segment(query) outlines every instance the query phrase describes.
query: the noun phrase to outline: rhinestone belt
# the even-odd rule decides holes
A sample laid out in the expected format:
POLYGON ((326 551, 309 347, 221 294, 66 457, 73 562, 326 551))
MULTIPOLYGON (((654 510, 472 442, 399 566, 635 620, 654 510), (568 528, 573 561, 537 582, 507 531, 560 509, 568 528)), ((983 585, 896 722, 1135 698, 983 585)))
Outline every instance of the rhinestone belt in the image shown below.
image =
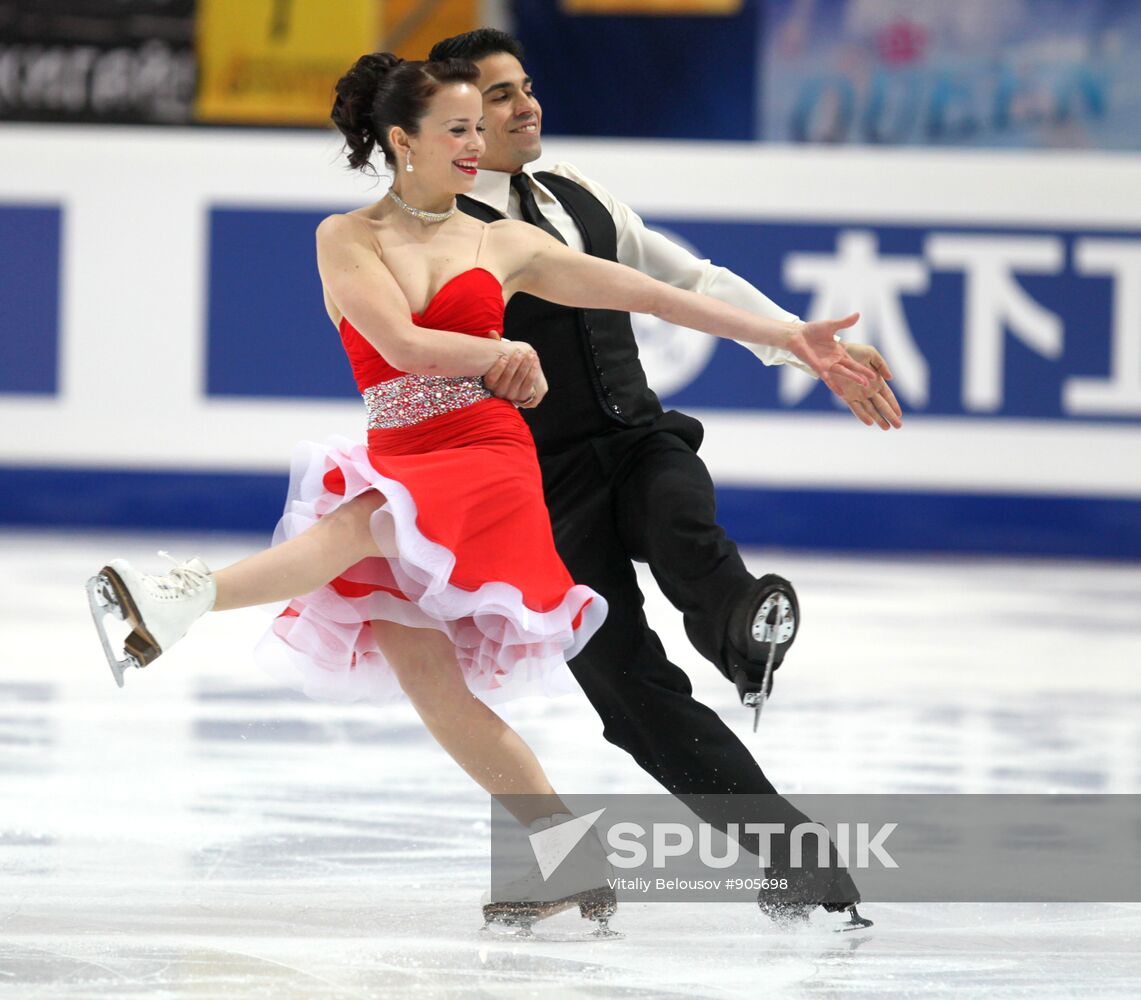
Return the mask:
POLYGON ((440 415, 467 407, 492 396, 478 376, 446 377, 415 374, 407 374, 370 387, 362 393, 369 416, 368 429, 391 429, 414 425, 440 415))

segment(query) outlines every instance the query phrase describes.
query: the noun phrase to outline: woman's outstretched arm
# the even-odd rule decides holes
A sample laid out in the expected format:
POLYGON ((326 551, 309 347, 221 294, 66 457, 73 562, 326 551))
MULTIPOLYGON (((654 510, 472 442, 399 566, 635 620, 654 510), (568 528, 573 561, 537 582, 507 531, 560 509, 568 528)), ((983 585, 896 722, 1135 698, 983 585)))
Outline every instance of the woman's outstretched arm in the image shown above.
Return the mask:
POLYGON ((497 255, 508 265, 504 288, 506 297, 520 290, 562 305, 584 308, 609 309, 650 314, 676 324, 733 340, 787 349, 811 367, 834 393, 841 394, 845 379, 865 386, 878 377, 872 369, 853 360, 835 338, 836 333, 855 324, 858 313, 841 319, 805 323, 758 316, 706 296, 667 285, 630 268, 571 250, 532 225, 511 221, 492 223, 497 255))

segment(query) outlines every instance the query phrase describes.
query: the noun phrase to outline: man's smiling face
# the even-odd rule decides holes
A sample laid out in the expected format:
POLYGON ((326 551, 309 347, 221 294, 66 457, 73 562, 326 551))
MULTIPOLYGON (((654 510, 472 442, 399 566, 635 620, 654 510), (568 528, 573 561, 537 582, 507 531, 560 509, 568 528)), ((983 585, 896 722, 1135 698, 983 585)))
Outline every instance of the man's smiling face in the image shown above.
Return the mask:
POLYGON ((522 166, 535 160, 541 155, 541 108, 532 91, 532 82, 517 58, 507 53, 496 53, 475 62, 481 74, 477 85, 483 98, 486 150, 479 163, 479 169, 516 173, 522 166))

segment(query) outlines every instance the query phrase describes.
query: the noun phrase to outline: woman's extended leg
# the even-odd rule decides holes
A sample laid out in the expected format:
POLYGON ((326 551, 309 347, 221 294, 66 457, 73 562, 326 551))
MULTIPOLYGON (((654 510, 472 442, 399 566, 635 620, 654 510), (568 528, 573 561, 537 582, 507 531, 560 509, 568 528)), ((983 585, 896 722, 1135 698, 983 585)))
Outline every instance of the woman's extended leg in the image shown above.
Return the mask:
MULTIPOLYGON (((224 610, 284 600, 313 591, 363 559, 393 552, 392 539, 381 537, 379 545, 370 528, 370 517, 385 501, 381 495, 372 490, 338 507, 299 535, 213 574, 199 559, 187 560, 163 575, 142 574, 125 560, 113 560, 87 583, 89 603, 108 663, 120 687, 126 666, 146 666, 179 640, 196 620, 210 610, 224 610), (125 618, 132 630, 123 643, 124 656, 120 659, 106 631, 105 617, 125 618)), ((385 532, 392 530, 386 518, 385 532)))
POLYGON ((373 621, 372 626, 377 642, 405 692, 434 738, 477 783, 492 795, 521 796, 503 803, 524 826, 556 812, 570 812, 562 805, 533 752, 517 733, 468 689, 456 659, 454 649, 447 636, 432 629, 414 629, 389 622, 373 621))
POLYGON ((384 502, 384 497, 375 491, 369 491, 342 505, 293 538, 244 559, 213 574, 217 590, 212 610, 220 611, 281 601, 310 592, 325 584, 362 559, 383 554, 370 529, 370 517, 384 502))

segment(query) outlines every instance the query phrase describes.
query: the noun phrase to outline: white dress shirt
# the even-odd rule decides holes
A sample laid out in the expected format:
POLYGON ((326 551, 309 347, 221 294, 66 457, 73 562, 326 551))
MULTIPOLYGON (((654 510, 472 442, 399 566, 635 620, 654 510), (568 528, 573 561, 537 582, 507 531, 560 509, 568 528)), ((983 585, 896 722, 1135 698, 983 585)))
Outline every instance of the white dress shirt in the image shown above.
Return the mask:
MULTIPOLYGON (((616 228, 618 261, 672 286, 704 294, 752 313, 781 320, 794 320, 799 317, 782 309, 743 279, 727 269, 696 257, 664 236, 647 228, 638 214, 568 163, 556 163, 549 171, 576 182, 597 198, 612 216, 616 228)), ((510 173, 480 169, 470 196, 512 219, 522 220, 518 194, 510 187, 510 173)), ((557 198, 533 177, 529 176, 538 207, 564 238, 568 246, 581 252, 584 246, 578 227, 557 198)), ((743 343, 744 347, 767 365, 788 364, 815 377, 811 369, 788 351, 768 346, 743 343)))

